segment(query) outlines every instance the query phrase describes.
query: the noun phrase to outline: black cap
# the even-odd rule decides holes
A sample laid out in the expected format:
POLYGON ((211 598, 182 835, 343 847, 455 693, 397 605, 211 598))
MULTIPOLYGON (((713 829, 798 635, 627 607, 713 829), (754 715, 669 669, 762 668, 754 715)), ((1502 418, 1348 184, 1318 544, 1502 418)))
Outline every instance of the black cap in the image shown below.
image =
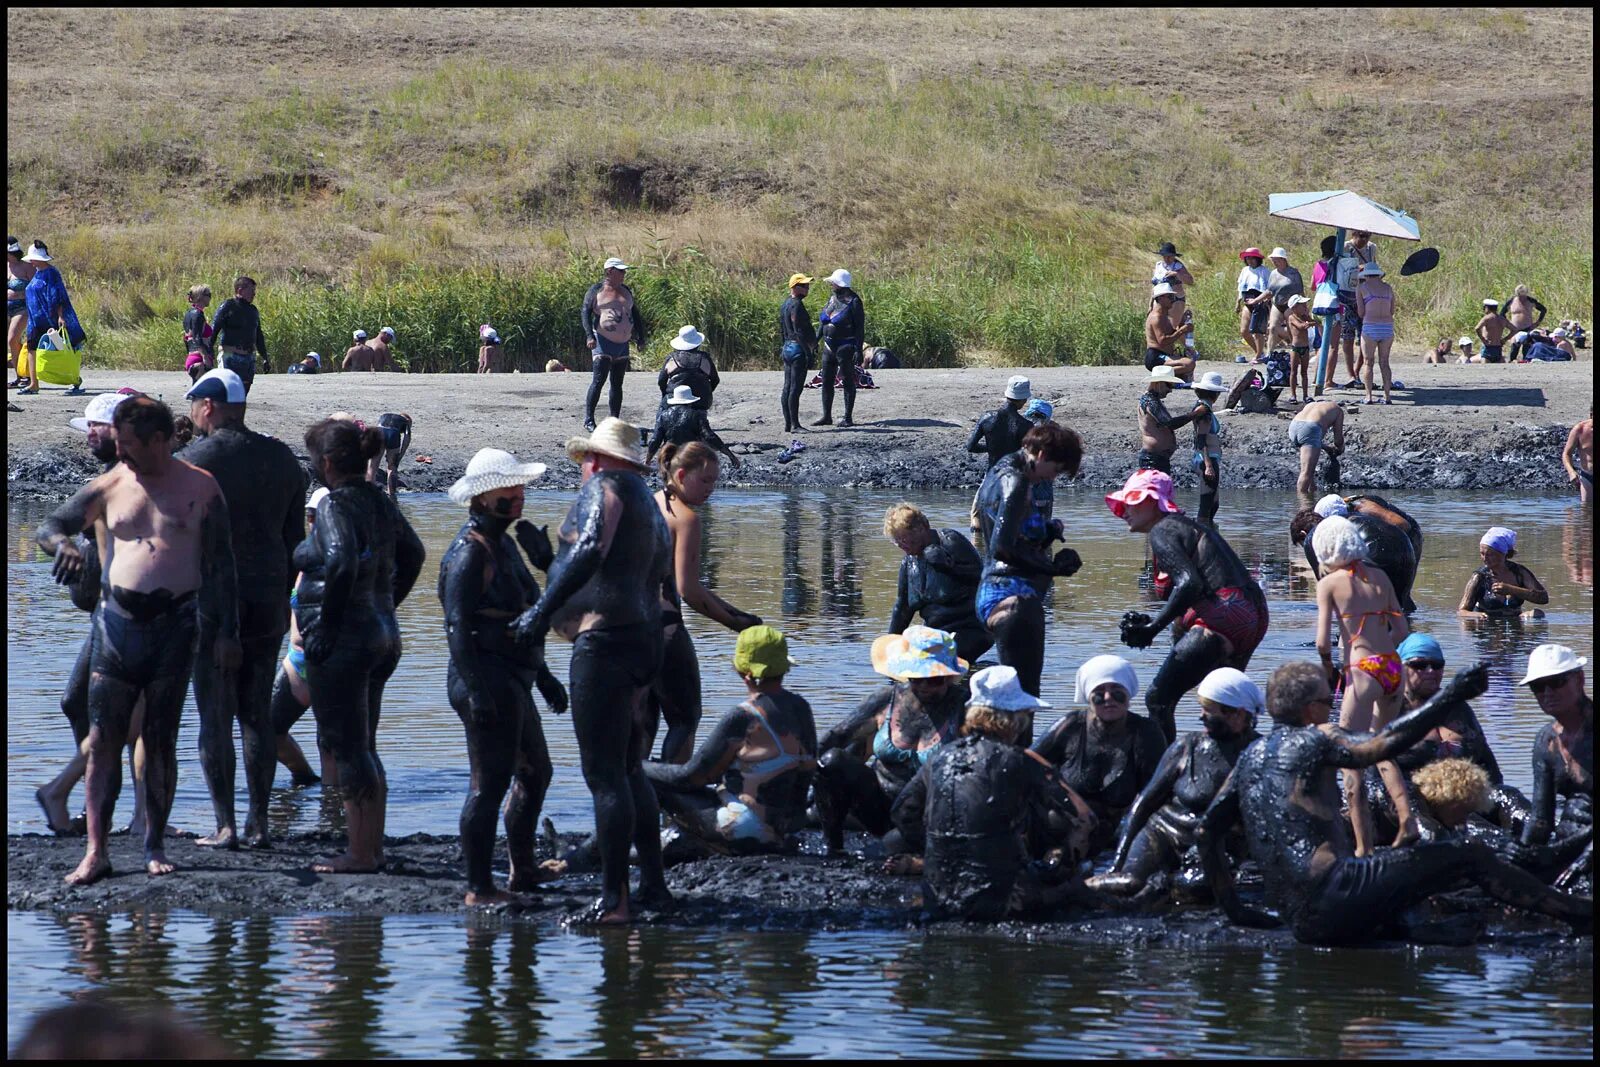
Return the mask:
POLYGON ((1176 256, 1180 255, 1171 241, 1162 243, 1157 250, 1159 255, 1168 256, 1166 255, 1176 256))

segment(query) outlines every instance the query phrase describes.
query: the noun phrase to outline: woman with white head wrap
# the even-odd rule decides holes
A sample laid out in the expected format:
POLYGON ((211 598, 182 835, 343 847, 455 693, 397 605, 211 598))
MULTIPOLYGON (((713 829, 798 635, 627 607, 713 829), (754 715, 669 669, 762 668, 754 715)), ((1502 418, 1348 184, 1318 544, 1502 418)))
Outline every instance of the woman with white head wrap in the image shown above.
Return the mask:
MULTIPOLYGON (((1534 574, 1521 564, 1514 561, 1517 533, 1509 528, 1497 526, 1488 529, 1480 540, 1479 551, 1483 563, 1468 580, 1457 613, 1482 617, 1512 617, 1523 613, 1524 602, 1542 606, 1549 601, 1548 593, 1534 574)), ((1542 612, 1533 609, 1525 614, 1531 618, 1542 617, 1542 612)))

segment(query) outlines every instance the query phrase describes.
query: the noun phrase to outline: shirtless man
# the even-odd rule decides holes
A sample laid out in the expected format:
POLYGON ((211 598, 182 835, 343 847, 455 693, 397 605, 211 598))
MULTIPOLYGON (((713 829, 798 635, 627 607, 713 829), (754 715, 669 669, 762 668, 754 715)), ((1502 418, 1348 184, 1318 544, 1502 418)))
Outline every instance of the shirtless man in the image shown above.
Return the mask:
POLYGON ((135 703, 143 695, 146 705, 142 734, 148 758, 144 783, 146 873, 159 876, 175 869, 165 858, 163 838, 176 784, 176 744, 179 720, 193 662, 197 611, 216 640, 199 654, 212 656, 218 670, 236 670, 240 661, 235 576, 226 503, 214 478, 171 454, 172 414, 163 403, 144 396, 121 402, 112 418, 121 464, 97 478, 53 514, 36 534, 42 550, 55 557, 58 577, 72 580, 84 562, 73 535, 94 528, 105 573, 91 665, 87 810, 88 844, 84 860, 66 879, 70 884, 89 884, 111 872, 106 838, 121 782, 120 756, 135 703))
POLYGON ((1372 938, 1410 906, 1467 879, 1501 902, 1561 919, 1583 932, 1592 928, 1592 900, 1552 891, 1530 874, 1499 860, 1486 844, 1439 842, 1386 850, 1360 860, 1353 856, 1340 808, 1334 772, 1339 768, 1363 768, 1400 754, 1446 718, 1454 704, 1485 692, 1488 666, 1481 663, 1461 673, 1423 706, 1372 734, 1350 733, 1328 723, 1331 696, 1323 669, 1307 662, 1280 666, 1269 681, 1267 702, 1274 729, 1245 751, 1203 818, 1196 838, 1213 892, 1229 917, 1242 925, 1267 925, 1272 919, 1239 901, 1232 874, 1219 848, 1225 832, 1242 819, 1251 854, 1261 870, 1267 898, 1301 942, 1326 945, 1351 944, 1372 938))
POLYGON ((1186 285, 1196 283, 1191 273, 1179 258, 1174 245, 1170 242, 1164 242, 1157 251, 1161 258, 1155 266, 1152 275, 1152 286, 1169 285, 1174 299, 1167 310, 1168 325, 1174 328, 1184 326, 1186 353, 1193 355, 1194 350, 1192 320, 1186 305, 1186 285))
POLYGON ((1576 483, 1581 504, 1591 506, 1593 499, 1593 406, 1591 403, 1590 416, 1573 427, 1563 448, 1562 461, 1569 481, 1576 483))
POLYGON ((1382 404, 1392 404, 1391 389, 1390 352, 1393 344, 1395 299, 1394 290, 1383 280, 1384 270, 1374 262, 1362 267, 1356 293, 1358 312, 1362 320, 1363 374, 1366 396, 1363 403, 1372 404, 1379 402, 1373 396, 1374 365, 1381 369, 1384 395, 1382 404))
POLYGON ((1139 420, 1141 448, 1137 458, 1137 468, 1141 470, 1156 470, 1171 474, 1171 457, 1177 446, 1176 430, 1190 423, 1195 417, 1194 409, 1180 416, 1172 416, 1165 407, 1164 400, 1175 388, 1178 381, 1174 366, 1157 366, 1151 370, 1147 390, 1139 399, 1139 420))
POLYGON ((1290 422, 1289 433, 1291 444, 1299 450, 1300 472, 1297 481, 1297 491, 1309 501, 1316 493, 1316 474, 1321 451, 1325 448, 1334 456, 1342 456, 1344 449, 1344 412, 1337 402, 1323 400, 1313 400, 1306 404, 1290 422), (1331 445, 1325 442, 1330 431, 1333 439, 1331 445))
POLYGON ((381 328, 377 336, 367 342, 369 348, 374 354, 373 371, 391 371, 395 369, 393 358, 392 347, 395 337, 395 332, 392 327, 385 326, 381 328))
MULTIPOLYGON (((1513 331, 1509 322, 1500 312, 1499 301, 1492 299, 1483 299, 1484 313, 1473 329, 1482 347, 1479 361, 1486 363, 1504 363, 1503 345, 1513 331)), ((1464 354, 1469 357, 1468 361, 1472 362, 1470 350, 1464 354)))
POLYGON ((1155 287, 1145 327, 1146 350, 1145 365, 1148 370, 1164 365, 1171 368, 1178 378, 1186 381, 1192 378, 1197 358, 1187 352, 1182 358, 1173 354, 1175 342, 1189 329, 1190 314, 1185 310, 1177 323, 1171 322, 1177 298, 1172 286, 1164 284, 1155 287))
POLYGON ((1513 295, 1503 306, 1503 314, 1509 325, 1509 333, 1526 335, 1519 343, 1513 338, 1513 347, 1508 356, 1514 361, 1525 354, 1526 350, 1532 343, 1532 331, 1546 318, 1547 308, 1532 296, 1528 286, 1519 284, 1515 289, 1513 295))
POLYGON ((642 475, 647 468, 637 429, 619 419, 606 418, 591 436, 567 441, 568 455, 580 464, 583 485, 560 530, 558 551, 544 595, 512 624, 517 639, 539 645, 550 628, 573 642, 568 692, 584 777, 594 799, 603 895, 584 915, 584 921, 603 924, 629 923, 635 906, 666 907, 673 901, 664 877, 659 833, 660 817, 656 797, 641 767, 654 727, 647 698, 664 653, 659 593, 672 565, 669 531, 642 475), (629 900, 629 841, 637 850, 641 873, 640 891, 629 900))
POLYGON ((502 360, 502 342, 496 330, 487 323, 480 327, 480 344, 477 373, 481 374, 498 373, 503 371, 502 360))
POLYGON ((354 343, 346 352, 341 363, 341 371, 375 371, 377 367, 377 353, 371 345, 365 330, 358 329, 353 332, 354 343))

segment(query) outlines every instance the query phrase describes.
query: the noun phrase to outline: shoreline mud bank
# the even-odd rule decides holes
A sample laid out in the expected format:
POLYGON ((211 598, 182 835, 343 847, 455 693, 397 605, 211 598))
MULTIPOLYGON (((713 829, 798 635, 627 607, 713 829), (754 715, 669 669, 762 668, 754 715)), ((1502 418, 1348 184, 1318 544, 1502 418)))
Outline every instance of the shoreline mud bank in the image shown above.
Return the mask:
MULTIPOLYGON (((741 487, 948 489, 976 487, 984 471, 983 457, 965 451, 968 433, 982 415, 998 406, 1009 375, 1029 375, 1035 394, 1053 401, 1056 420, 1083 434, 1087 454, 1076 484, 1092 490, 1118 487, 1131 468, 1138 445, 1136 411, 1147 374, 1138 366, 879 371, 880 388, 859 393, 854 428, 809 428, 821 412, 818 391, 808 390, 801 403, 805 433, 783 434, 776 371, 724 374, 710 419, 744 464, 723 472, 723 484, 741 487), (792 438, 808 446, 792 462, 777 462, 792 438)), ((1391 407, 1359 405, 1360 390, 1330 389, 1324 396, 1346 405, 1347 452, 1343 460, 1343 488, 1559 489, 1567 486, 1559 455, 1569 428, 1593 408, 1593 366, 1585 362, 1564 364, 1441 366, 1407 364, 1397 371, 1409 386, 1391 407)), ((404 488, 421 493, 447 490, 477 449, 493 445, 550 465, 541 487, 575 488, 579 469, 565 457, 564 441, 581 431, 589 374, 423 375, 349 373, 307 377, 264 374, 254 381, 248 418, 251 427, 280 437, 302 455, 305 426, 337 409, 371 420, 388 411, 409 413, 417 423, 413 443, 400 468, 404 488)), ((7 414, 8 492, 15 499, 65 500, 92 476, 95 466, 68 419, 82 414, 85 398, 48 390, 16 401, 23 410, 7 414)), ((1293 489, 1298 461, 1287 435, 1293 408, 1280 397, 1278 414, 1223 413, 1223 488, 1293 489)), ((90 371, 83 384, 91 393, 128 385, 165 398, 181 414, 188 378, 183 373, 90 371)), ((628 376, 622 415, 638 425, 652 426, 659 396, 654 375, 640 371, 628 376)), ((1173 461, 1179 486, 1188 486, 1189 429, 1184 428, 1173 461)), ((1180 412, 1193 395, 1180 390, 1167 399, 1170 411, 1180 412)), ((1204 363, 1232 381, 1243 368, 1236 364, 1204 363)))

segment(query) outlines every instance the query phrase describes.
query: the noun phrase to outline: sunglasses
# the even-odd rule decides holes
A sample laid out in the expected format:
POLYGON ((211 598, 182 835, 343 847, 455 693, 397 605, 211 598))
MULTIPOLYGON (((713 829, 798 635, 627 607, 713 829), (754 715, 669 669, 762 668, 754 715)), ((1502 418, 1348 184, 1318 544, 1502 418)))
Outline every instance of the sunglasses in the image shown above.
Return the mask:
POLYGON ((1444 668, 1444 661, 1421 659, 1407 660, 1405 666, 1411 669, 1419 671, 1438 671, 1444 668))
POLYGON ((1529 682, 1529 687, 1533 692, 1538 693, 1564 686, 1572 675, 1570 672, 1538 679, 1529 682))
POLYGON ((1090 702, 1096 705, 1113 703, 1124 704, 1128 703, 1129 697, 1127 693, 1120 689, 1115 689, 1109 692, 1095 692, 1090 695, 1090 702))

